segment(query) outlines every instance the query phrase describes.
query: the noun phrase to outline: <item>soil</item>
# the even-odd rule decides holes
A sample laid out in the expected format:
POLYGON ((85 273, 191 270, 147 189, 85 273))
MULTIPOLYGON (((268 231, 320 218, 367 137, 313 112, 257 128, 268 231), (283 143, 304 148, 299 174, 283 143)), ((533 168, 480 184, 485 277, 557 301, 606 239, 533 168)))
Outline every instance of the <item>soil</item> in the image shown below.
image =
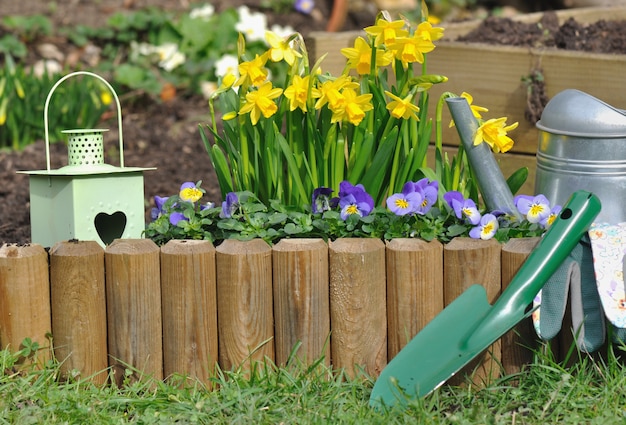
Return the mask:
MULTIPOLYGON (((205 99, 178 96, 167 102, 122 102, 125 166, 157 167, 144 173, 146 211, 151 210, 153 195, 167 196, 177 192, 182 182, 203 180, 202 187, 207 191, 204 200, 220 202, 221 198, 215 174, 210 164, 199 134, 198 124, 209 122, 208 109, 205 99)), ((549 31, 538 30, 537 25, 518 24, 505 18, 486 18, 480 30, 465 37, 465 41, 532 46, 542 43, 547 47, 583 50, 597 52, 626 53, 626 23, 602 21, 590 26, 581 26, 571 19, 559 28, 551 22, 552 14, 546 13, 544 24, 549 31)), ((0 243, 30 243, 30 226, 28 176, 15 173, 19 170, 36 170, 46 168, 45 144, 41 140, 19 152, 0 152, 0 178, 3 183, 0 187, 0 216, 4 218, 0 223, 0 243)), ((60 26, 95 17, 93 25, 103 22, 104 18, 116 11, 143 7, 148 4, 174 10, 188 10, 189 5, 186 0, 135 0, 90 2, 78 0, 54 3, 57 9, 49 10, 49 3, 38 0, 0 0, 0 7, 5 15, 47 14, 60 26)), ((271 22, 291 25, 305 35, 311 31, 324 29, 324 22, 297 14, 277 15, 263 8, 271 22)), ((374 22, 372 11, 364 7, 348 16, 344 30, 359 29, 374 22)), ((534 98, 529 101, 529 119, 536 119, 547 101, 538 78, 534 98)), ((55 169, 67 164, 67 151, 64 144, 51 144, 51 167, 55 169)), ((111 116, 99 127, 111 129, 105 135, 105 145, 114 147, 118 141, 116 117, 111 116)), ((252 2, 242 0, 212 1, 218 11, 223 7, 252 2)), ((115 154, 105 159, 107 163, 116 164, 117 158, 115 154)), ((329 10, 321 5, 321 16, 328 16, 329 10)))

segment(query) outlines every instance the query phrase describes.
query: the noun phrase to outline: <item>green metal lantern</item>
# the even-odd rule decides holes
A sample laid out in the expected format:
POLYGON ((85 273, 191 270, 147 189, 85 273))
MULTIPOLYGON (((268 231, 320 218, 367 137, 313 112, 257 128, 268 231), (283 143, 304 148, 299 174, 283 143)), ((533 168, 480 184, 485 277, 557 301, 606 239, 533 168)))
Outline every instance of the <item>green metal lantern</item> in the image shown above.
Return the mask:
POLYGON ((33 243, 38 243, 45 247, 50 247, 62 240, 94 240, 104 247, 119 238, 141 238, 145 228, 143 172, 155 168, 124 167, 121 106, 117 95, 109 83, 98 75, 84 71, 78 71, 64 76, 52 87, 45 102, 44 117, 47 169, 19 172, 29 175, 30 197, 31 237, 33 243), (54 90, 65 80, 76 75, 84 75, 96 77, 104 83, 112 93, 116 103, 119 129, 119 167, 104 163, 104 129, 66 130, 62 132, 68 135, 68 165, 55 170, 51 170, 48 122, 48 106, 54 90))

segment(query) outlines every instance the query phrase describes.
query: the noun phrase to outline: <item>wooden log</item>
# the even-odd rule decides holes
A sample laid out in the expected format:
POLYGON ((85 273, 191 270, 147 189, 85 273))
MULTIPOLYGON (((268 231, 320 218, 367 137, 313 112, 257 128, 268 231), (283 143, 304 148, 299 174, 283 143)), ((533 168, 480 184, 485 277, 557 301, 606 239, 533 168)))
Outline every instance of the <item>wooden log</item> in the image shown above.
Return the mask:
POLYGON ((254 363, 262 361, 266 358, 274 361, 274 327, 271 247, 260 238, 249 241, 226 240, 216 248, 217 276, 217 304, 219 335, 219 363, 222 369, 228 370, 241 367, 250 370, 254 367, 254 363))
POLYGON ((276 361, 279 366, 287 364, 294 349, 300 345, 296 355, 303 363, 311 363, 323 358, 325 364, 330 364, 330 346, 329 342, 330 330, 328 249, 328 245, 322 239, 283 239, 273 247, 272 259, 274 278, 274 302, 276 361))
POLYGON ((27 364, 33 363, 40 365, 51 358, 49 341, 47 334, 52 331, 51 318, 49 281, 48 266, 48 254, 41 245, 35 244, 20 246, 5 243, 0 249, 0 344, 2 349, 9 349, 15 353, 22 348, 22 342, 27 338, 38 345, 40 349, 23 362, 27 364))
MULTIPOLYGON (((502 345, 502 365, 506 374, 509 375, 519 373, 524 365, 532 362, 533 356, 532 349, 536 348, 537 337, 534 331, 531 318, 529 317, 520 323, 502 337, 501 341, 502 345)), ((540 239, 537 237, 533 238, 528 238, 512 239, 505 244, 502 249, 502 291, 507 287, 521 266, 526 260, 531 251, 535 248, 540 239)))
POLYGON ((334 368, 343 368, 348 376, 356 377, 361 369, 371 376, 378 376, 387 363, 387 331, 385 245, 380 239, 366 238, 342 238, 329 244, 330 302, 330 316, 332 325, 331 344, 331 356, 334 368))
POLYGON ((392 359, 413 337, 443 309, 444 305, 443 256, 443 245, 435 240, 429 242, 419 239, 407 238, 388 240, 386 249, 387 289, 388 341, 388 358, 392 359))
MULTIPOLYGON (((493 239, 485 241, 467 238, 456 238, 444 246, 444 302, 447 306, 473 284, 480 284, 485 287, 488 301, 493 304, 501 292, 501 244, 493 239)), ((500 375, 501 343, 499 339, 485 351, 482 355, 478 356, 448 382, 454 385, 459 385, 467 382, 468 377, 474 385, 482 386, 500 375)))
POLYGON ((117 239, 105 249, 105 259, 107 307, 108 341, 111 368, 115 375, 115 381, 119 385, 128 373, 132 379, 140 379, 145 375, 158 380, 163 379, 162 325, 159 249, 154 242, 148 239, 117 239))
POLYGON ((55 356, 61 362, 60 369, 63 376, 73 377, 77 374, 83 379, 87 378, 97 384, 105 383, 108 376, 107 327, 106 314, 104 250, 96 241, 66 241, 55 244, 50 251, 50 282, 53 340, 55 356))
POLYGON ((215 368, 218 358, 218 340, 215 257, 215 249, 211 241, 187 240, 171 240, 161 248, 161 282, 163 333, 163 370, 165 378, 175 374, 199 380, 210 386, 210 378, 215 375, 215 368))

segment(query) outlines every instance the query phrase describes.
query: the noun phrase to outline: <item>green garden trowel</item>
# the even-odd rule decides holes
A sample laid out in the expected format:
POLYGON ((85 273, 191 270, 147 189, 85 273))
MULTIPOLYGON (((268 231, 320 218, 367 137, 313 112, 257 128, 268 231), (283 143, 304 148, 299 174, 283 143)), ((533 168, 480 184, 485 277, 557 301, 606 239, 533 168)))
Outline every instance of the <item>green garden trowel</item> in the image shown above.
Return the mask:
POLYGON ((573 194, 535 249, 493 306, 488 303, 485 289, 480 285, 472 285, 429 323, 397 354, 383 370, 375 384, 370 397, 370 406, 377 407, 405 404, 412 398, 426 395, 441 385, 529 314, 528 309, 537 293, 565 259, 587 230, 601 209, 600 200, 590 192, 578 191, 573 194))

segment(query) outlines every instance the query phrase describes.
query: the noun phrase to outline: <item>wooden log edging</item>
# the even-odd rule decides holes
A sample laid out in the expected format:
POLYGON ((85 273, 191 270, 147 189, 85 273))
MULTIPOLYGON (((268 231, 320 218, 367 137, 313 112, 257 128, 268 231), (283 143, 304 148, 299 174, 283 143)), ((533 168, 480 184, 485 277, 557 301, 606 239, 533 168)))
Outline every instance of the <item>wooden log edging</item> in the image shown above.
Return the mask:
MULTIPOLYGON (((494 300, 530 252, 537 239, 511 241, 507 244, 458 238, 446 245, 414 239, 380 240, 355 238, 326 243, 320 239, 286 239, 271 247, 261 240, 243 241, 228 240, 217 247, 206 241, 172 241, 160 248, 147 239, 118 239, 104 250, 87 242, 65 241, 54 246, 49 254, 39 245, 4 245, 0 250, 0 348, 18 349, 22 340, 27 337, 46 345, 45 334, 52 331, 56 357, 68 363, 63 373, 74 372, 102 383, 102 370, 110 366, 118 384, 126 378, 129 365, 139 378, 145 374, 160 380, 178 374, 209 383, 217 365, 223 369, 251 368, 254 362, 268 359, 284 366, 293 354, 306 363, 324 357, 324 362, 353 376, 361 370, 375 377, 392 357, 450 301, 474 283, 485 284, 490 301, 494 300)), ((514 372, 531 358, 520 345, 535 337, 526 332, 522 341, 511 333, 492 346, 492 354, 472 365, 476 382, 487 381, 498 374, 501 361, 506 371, 514 372)))

